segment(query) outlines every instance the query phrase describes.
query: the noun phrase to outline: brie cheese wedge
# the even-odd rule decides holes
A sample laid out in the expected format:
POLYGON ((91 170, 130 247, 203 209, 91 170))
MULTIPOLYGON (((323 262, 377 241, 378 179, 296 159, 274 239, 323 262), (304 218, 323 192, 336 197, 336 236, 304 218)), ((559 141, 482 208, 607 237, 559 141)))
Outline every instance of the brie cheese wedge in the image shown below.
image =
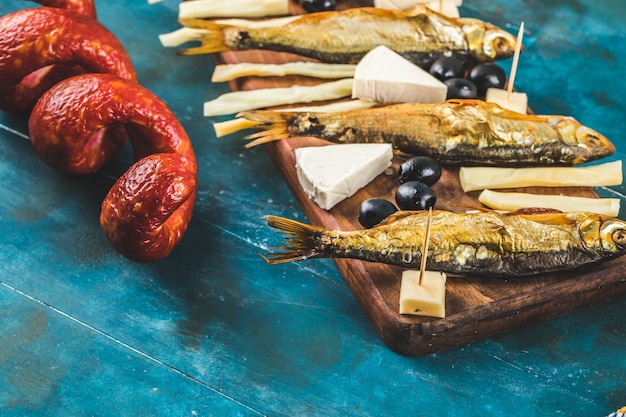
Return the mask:
POLYGON ((445 273, 434 271, 425 271, 421 283, 419 281, 420 271, 414 270, 404 270, 402 276, 400 294, 400 305, 399 314, 405 314, 445 318, 445 296, 446 290, 445 286, 447 277, 445 273))
POLYGON ((367 53, 356 66, 352 89, 352 97, 387 104, 408 102, 429 103, 440 103, 446 101, 447 86, 438 79, 392 50, 384 46, 379 46, 367 53))
POLYGON ((357 191, 368 184, 387 169, 391 164, 393 153, 391 144, 336 144, 323 146, 297 148, 295 151, 297 176, 301 186, 308 196, 312 199, 323 209, 329 210, 343 200, 353 195, 357 191))

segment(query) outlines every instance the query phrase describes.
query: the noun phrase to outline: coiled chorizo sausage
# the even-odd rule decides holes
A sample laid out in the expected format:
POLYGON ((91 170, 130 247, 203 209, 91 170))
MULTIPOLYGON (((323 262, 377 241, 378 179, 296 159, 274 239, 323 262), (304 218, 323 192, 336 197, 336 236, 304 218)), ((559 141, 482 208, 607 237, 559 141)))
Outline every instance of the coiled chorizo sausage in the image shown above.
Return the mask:
POLYGON ((76 12, 95 19, 97 18, 96 10, 94 0, 32 0, 35 2, 44 6, 52 7, 75 11, 76 12))
POLYGON ((128 131, 136 162, 127 172, 120 177, 103 201, 100 222, 107 237, 114 247, 127 257, 138 262, 151 262, 167 256, 180 240, 190 221, 196 194, 197 166, 191 143, 183 127, 167 105, 151 92, 137 83, 106 74, 83 74, 61 81, 44 94, 33 109, 29 121, 29 131, 33 147, 39 156, 52 167, 71 174, 84 174, 97 171, 113 157, 124 142, 111 143, 103 139, 101 131, 110 126, 123 127, 128 131))
POLYGON ((122 45, 110 31, 91 17, 68 10, 46 7, 39 7, 15 12, 0 18, 0 110, 20 112, 31 108, 42 93, 64 78, 86 72, 114 74, 123 79, 136 80, 136 74, 131 61, 122 45))

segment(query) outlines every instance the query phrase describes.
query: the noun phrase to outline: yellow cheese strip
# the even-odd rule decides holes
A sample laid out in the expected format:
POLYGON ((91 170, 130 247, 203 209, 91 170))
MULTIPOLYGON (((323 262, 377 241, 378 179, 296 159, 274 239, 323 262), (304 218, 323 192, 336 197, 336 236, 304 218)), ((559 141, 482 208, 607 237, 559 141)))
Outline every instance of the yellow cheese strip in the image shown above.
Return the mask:
POLYGON ((575 186, 613 186, 622 184, 622 162, 620 160, 602 164, 579 167, 545 167, 523 168, 477 167, 462 167, 459 172, 462 189, 466 192, 476 190, 510 188, 516 188, 538 186, 554 187, 575 186))
POLYGON ((179 6, 179 18, 204 18, 227 17, 261 17, 281 15, 285 15, 289 13, 289 0, 195 0, 193 1, 181 2, 179 6))
POLYGON ((231 120, 215 123, 213 124, 215 132, 217 138, 225 136, 242 130, 252 128, 263 122, 252 121, 244 118, 237 118, 231 120))
POLYGON ((356 65, 346 64, 331 64, 301 61, 281 64, 271 64, 245 63, 216 65, 211 81, 216 82, 224 82, 247 76, 259 76, 263 77, 268 76, 303 75, 318 78, 334 79, 349 78, 353 77, 356 65))
POLYGON ((273 88, 239 91, 224 94, 213 100, 204 103, 204 116, 208 117, 213 116, 225 115, 237 113, 243 111, 289 104, 337 99, 350 96, 351 95, 353 79, 344 79, 336 81, 324 83, 313 86, 305 86, 295 85, 290 87, 280 88, 273 88))
POLYGON ((497 210, 512 211, 524 208, 547 208, 556 209, 565 212, 578 211, 582 210, 613 217, 618 217, 620 208, 620 200, 616 198, 590 198, 573 196, 553 195, 542 195, 525 193, 507 192, 497 192, 490 190, 483 190, 477 199, 487 207, 497 210))

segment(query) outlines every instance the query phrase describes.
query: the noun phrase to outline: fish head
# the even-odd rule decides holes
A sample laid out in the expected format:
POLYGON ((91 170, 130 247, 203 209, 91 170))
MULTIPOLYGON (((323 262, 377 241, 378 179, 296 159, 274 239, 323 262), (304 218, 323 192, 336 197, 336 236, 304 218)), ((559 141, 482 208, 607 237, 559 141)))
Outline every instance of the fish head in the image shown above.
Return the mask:
POLYGON ((602 253, 609 256, 626 253, 626 222, 616 218, 592 213, 582 212, 575 212, 565 215, 577 224, 577 230, 580 238, 585 247, 598 253, 602 253))
POLYGON ((603 135, 593 129, 583 125, 572 117, 564 116, 562 117, 551 117, 549 123, 559 135, 564 143, 574 150, 576 158, 573 162, 576 164, 598 159, 612 155, 616 149, 613 143, 603 135))
POLYGON ((599 237, 602 249, 602 250, 615 255, 626 253, 626 222, 616 218, 605 218, 601 224, 599 230, 599 237))
POLYGON ((517 40, 515 36, 504 30, 492 24, 477 19, 467 18, 461 18, 462 26, 466 41, 471 55, 481 61, 491 61, 509 58, 514 54, 517 40))

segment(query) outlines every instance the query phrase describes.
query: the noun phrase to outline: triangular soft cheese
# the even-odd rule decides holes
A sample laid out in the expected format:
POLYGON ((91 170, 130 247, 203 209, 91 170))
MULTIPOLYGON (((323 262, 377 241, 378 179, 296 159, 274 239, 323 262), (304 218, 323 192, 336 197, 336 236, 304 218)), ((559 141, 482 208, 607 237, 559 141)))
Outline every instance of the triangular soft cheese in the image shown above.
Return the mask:
POLYGON ((446 101, 447 91, 447 86, 435 77, 421 68, 385 46, 379 46, 367 53, 356 66, 352 89, 352 97, 387 104, 408 102, 431 103, 440 103, 446 101))
POLYGON ((295 152, 297 176, 304 191, 311 198, 323 209, 329 210, 339 202, 353 195, 357 191, 368 184, 391 165, 393 152, 391 144, 337 144, 324 146, 296 148, 295 152))

